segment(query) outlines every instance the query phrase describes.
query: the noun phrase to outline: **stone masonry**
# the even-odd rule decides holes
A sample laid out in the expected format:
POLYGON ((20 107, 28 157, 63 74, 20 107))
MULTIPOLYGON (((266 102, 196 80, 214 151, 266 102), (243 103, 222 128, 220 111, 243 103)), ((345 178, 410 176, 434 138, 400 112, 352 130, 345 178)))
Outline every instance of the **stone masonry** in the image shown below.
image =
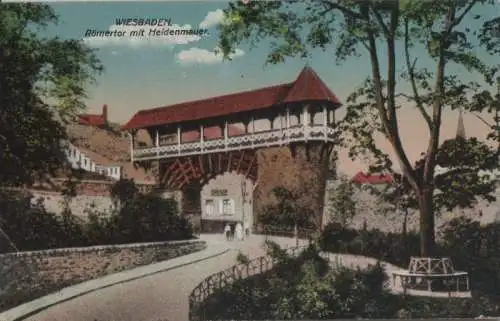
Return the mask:
MULTIPOLYGON (((298 204, 312 210, 315 216, 313 219, 317 226, 321 226, 323 214, 326 183, 327 176, 329 168, 329 154, 327 145, 321 143, 299 144, 295 146, 271 148, 263 149, 258 151, 258 172, 259 178, 254 196, 254 212, 257 216, 267 205, 276 203, 272 191, 275 187, 282 187, 298 195, 298 204)), ((254 218, 258 222, 258 216, 254 218)))
MULTIPOLYGON (((348 221, 348 226, 359 230, 365 227, 369 230, 377 229, 386 232, 402 233, 404 218, 402 213, 391 212, 381 213, 376 210, 379 200, 367 190, 358 189, 355 196, 356 202, 356 215, 348 221)), ((454 218, 461 216, 477 221, 484 225, 492 223, 500 219, 500 188, 497 191, 497 201, 489 204, 484 201, 479 201, 476 207, 469 209, 456 209, 450 212, 444 212, 436 216, 437 235, 439 238, 439 228, 444 224, 454 218)), ((334 194, 334 190, 338 182, 330 180, 327 183, 327 191, 325 194, 325 208, 323 220, 324 224, 335 220, 334 214, 330 204, 330 199, 334 194)), ((418 211, 414 210, 410 210, 407 219, 407 231, 418 231, 419 227, 419 220, 418 211)))
MULTIPOLYGON (((111 184, 116 183, 113 181, 97 181, 85 180, 77 185, 77 195, 71 199, 69 206, 72 213, 76 216, 82 218, 86 218, 88 211, 104 213, 111 213, 114 207, 109 191, 111 184)), ((35 188, 23 191, 33 195, 32 203, 35 203, 40 201, 49 212, 60 214, 64 208, 63 203, 65 198, 61 195, 60 188, 62 184, 63 180, 55 180, 56 187, 48 187, 42 188, 39 186, 35 188)), ((179 211, 181 210, 182 198, 181 192, 175 192, 165 191, 161 194, 163 198, 172 198, 176 200, 179 207, 179 211)), ((141 184, 137 184, 139 191, 144 193, 152 190, 155 185, 147 184, 141 184)))
POLYGON ((90 280, 136 267, 163 261, 205 249, 207 243, 197 240, 188 241, 181 241, 131 244, 111 246, 96 246, 92 247, 59 249, 28 252, 10 253, 0 255, 0 276, 0 311, 58 290, 64 287, 90 280))

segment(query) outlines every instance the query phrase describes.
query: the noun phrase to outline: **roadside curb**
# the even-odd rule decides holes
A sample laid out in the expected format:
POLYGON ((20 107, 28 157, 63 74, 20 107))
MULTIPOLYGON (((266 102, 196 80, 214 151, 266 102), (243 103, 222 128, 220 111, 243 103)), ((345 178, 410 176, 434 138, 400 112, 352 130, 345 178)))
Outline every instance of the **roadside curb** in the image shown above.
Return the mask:
POLYGON ((225 254, 232 249, 228 247, 221 247, 217 246, 212 249, 208 248, 204 250, 176 258, 162 262, 135 268, 130 270, 108 275, 97 279, 91 280, 72 286, 64 288, 56 292, 23 304, 9 310, 0 313, 0 321, 20 321, 41 311, 56 305, 83 295, 118 284, 127 282, 174 269, 207 260, 225 254), (200 252, 205 252, 205 256, 186 262, 182 262, 190 255, 200 254, 200 252))

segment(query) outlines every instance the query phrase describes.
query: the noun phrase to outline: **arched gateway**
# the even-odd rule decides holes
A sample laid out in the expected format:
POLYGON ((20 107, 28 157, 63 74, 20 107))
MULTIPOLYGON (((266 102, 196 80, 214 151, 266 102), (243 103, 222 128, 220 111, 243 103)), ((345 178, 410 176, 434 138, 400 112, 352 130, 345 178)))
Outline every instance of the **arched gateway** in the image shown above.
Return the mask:
POLYGON ((322 222, 325 187, 333 144, 336 140, 335 121, 335 110, 341 105, 338 99, 310 67, 305 67, 294 82, 285 84, 163 107, 138 111, 122 129, 129 132, 131 139, 131 161, 137 163, 151 163, 157 170, 158 185, 171 190, 179 190, 183 192, 182 213, 200 219, 202 231, 219 230, 225 221, 245 221, 250 224, 256 224, 255 214, 272 201, 272 188, 283 187, 299 195, 299 201, 316 215, 312 220, 320 227, 322 222), (146 130, 151 140, 150 146, 137 144, 135 137, 139 130, 146 130), (212 189, 208 192, 203 186, 208 186, 212 189))

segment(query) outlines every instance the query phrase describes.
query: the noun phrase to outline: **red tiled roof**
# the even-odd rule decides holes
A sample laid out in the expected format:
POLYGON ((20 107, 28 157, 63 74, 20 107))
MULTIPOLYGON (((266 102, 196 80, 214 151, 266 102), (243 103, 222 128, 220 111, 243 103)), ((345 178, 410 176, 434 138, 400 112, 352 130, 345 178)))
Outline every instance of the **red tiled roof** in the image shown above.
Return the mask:
POLYGON ((106 124, 106 122, 103 116, 102 115, 92 114, 81 114, 79 115, 78 116, 78 123, 84 125, 97 126, 101 126, 106 124))
POLYGON ((296 80, 292 83, 274 86, 248 91, 189 102, 182 103, 169 106, 140 111, 133 116, 129 122, 122 127, 122 130, 146 128, 151 126, 176 123, 191 120, 197 120, 268 108, 276 104, 306 101, 329 101, 338 106, 342 105, 338 99, 313 70, 309 67, 305 67, 301 72, 296 80))
POLYGON ((304 101, 317 100, 323 100, 330 101, 336 104, 340 104, 336 96, 310 67, 305 67, 293 84, 291 88, 288 92, 283 102, 288 103, 304 101))
POLYGON ((360 184, 372 184, 374 185, 379 184, 383 184, 392 183, 393 179, 392 175, 384 174, 367 174, 360 172, 358 172, 352 179, 353 182, 360 184))

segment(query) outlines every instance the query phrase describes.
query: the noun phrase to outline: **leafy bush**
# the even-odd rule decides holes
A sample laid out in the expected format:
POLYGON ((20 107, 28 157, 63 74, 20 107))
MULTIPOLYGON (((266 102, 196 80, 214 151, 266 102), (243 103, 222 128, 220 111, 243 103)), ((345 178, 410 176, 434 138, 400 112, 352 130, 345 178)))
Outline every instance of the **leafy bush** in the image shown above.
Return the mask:
POLYGON ((134 242, 148 242, 170 240, 178 240, 191 237, 192 233, 192 229, 188 221, 178 214, 176 201, 172 199, 164 199, 156 195, 150 194, 143 195, 138 193, 115 215, 111 219, 114 225, 115 237, 115 242, 123 243, 134 242))
MULTIPOLYGON (((441 240, 438 249, 441 254, 452 258, 457 269, 469 271, 473 293, 472 299, 452 298, 431 298, 394 295, 388 292, 384 286, 386 275, 382 267, 378 265, 365 269, 330 268, 314 248, 310 248, 297 258, 290 257, 275 244, 269 243, 268 254, 279 263, 270 271, 238 281, 209 297, 201 308, 207 319, 314 319, 341 318, 470 318, 482 315, 498 315, 500 311, 500 224, 482 226, 466 218, 459 218, 446 223, 441 229, 441 240)), ((410 256, 419 256, 419 239, 417 234, 402 235, 377 231, 357 230, 346 228, 335 222, 325 227, 319 241, 320 250, 369 256, 401 266, 407 266, 410 256)))
POLYGON ((329 199, 328 206, 330 214, 330 218, 341 224, 345 226, 356 214, 357 210, 356 202, 355 197, 356 192, 356 188, 353 182, 349 178, 345 176, 341 176, 339 184, 333 189, 331 195, 329 199))
POLYGON ((442 246, 447 250, 448 256, 451 256, 457 268, 467 270, 471 276, 471 282, 472 288, 479 292, 483 292, 497 296, 500 296, 500 223, 494 223, 486 226, 482 226, 478 223, 466 218, 457 218, 444 225, 442 235, 443 242, 442 246))
POLYGON ((46 211, 41 202, 33 202, 32 195, 10 192, 0 192, 0 227, 2 231, 0 246, 0 253, 15 251, 14 245, 20 251, 37 250, 66 247, 76 247, 97 245, 178 240, 192 238, 192 229, 188 221, 179 215, 175 200, 162 198, 154 194, 140 194, 132 181, 119 181, 112 188, 112 192, 122 198, 120 205, 114 212, 110 213, 99 212, 92 208, 86 210, 88 219, 83 219, 74 215, 66 208, 60 216, 46 211))
MULTIPOLYGON (((500 302, 496 297, 500 297, 500 224, 496 223, 484 226, 467 218, 461 217, 447 222, 440 228, 441 240, 438 246, 438 253, 443 256, 451 257, 457 270, 466 270, 470 275, 473 294, 477 297, 487 295, 493 298, 495 302, 500 302)), ((376 258, 403 267, 408 265, 410 256, 419 256, 419 238, 417 234, 409 234, 405 236, 393 233, 384 233, 380 231, 359 231, 342 227, 340 224, 329 224, 324 230, 320 239, 320 245, 325 251, 363 255, 376 258)))
POLYGON ((273 195, 277 203, 266 206, 259 215, 259 221, 262 225, 273 226, 278 226, 284 229, 292 229, 296 226, 300 228, 314 228, 315 224, 314 219, 314 213, 309 209, 297 203, 299 196, 283 187, 277 187, 272 190, 273 195))
POLYGON ((333 268, 318 254, 318 249, 311 247, 295 258, 289 256, 275 244, 270 243, 268 251, 269 256, 278 262, 274 268, 262 274, 243 279, 223 288, 209 297, 204 302, 199 313, 203 313, 206 319, 214 320, 237 319, 252 319, 256 320, 271 319, 292 319, 375 318, 466 318, 499 313, 499 307, 484 297, 476 297, 472 299, 450 298, 432 298, 410 297, 391 294, 384 285, 387 279, 384 269, 380 264, 363 269, 333 268))
POLYGON ((319 241, 321 247, 324 251, 339 253, 347 253, 372 257, 398 265, 402 266, 407 265, 411 256, 418 256, 419 250, 419 238, 417 234, 411 233, 404 235, 393 233, 386 233, 379 230, 357 230, 345 227, 338 223, 332 223, 325 226, 319 241))
POLYGON ((34 250, 42 248, 55 248, 61 246, 62 241, 60 237, 63 231, 62 223, 56 216, 50 213, 46 212, 40 203, 31 204, 31 196, 13 192, 6 192, 2 191, 0 194, 1 213, 0 218, 0 226, 2 229, 2 238, 4 241, 0 243, 0 253, 14 251, 14 246, 21 250, 34 250))
POLYGON ((401 318, 444 318, 448 319, 453 318, 474 318, 484 314, 490 316, 497 315, 500 311, 498 305, 492 302, 492 300, 483 296, 475 296, 471 299, 451 298, 436 298, 414 297, 404 297, 402 296, 397 299, 399 309, 394 317, 401 318))

